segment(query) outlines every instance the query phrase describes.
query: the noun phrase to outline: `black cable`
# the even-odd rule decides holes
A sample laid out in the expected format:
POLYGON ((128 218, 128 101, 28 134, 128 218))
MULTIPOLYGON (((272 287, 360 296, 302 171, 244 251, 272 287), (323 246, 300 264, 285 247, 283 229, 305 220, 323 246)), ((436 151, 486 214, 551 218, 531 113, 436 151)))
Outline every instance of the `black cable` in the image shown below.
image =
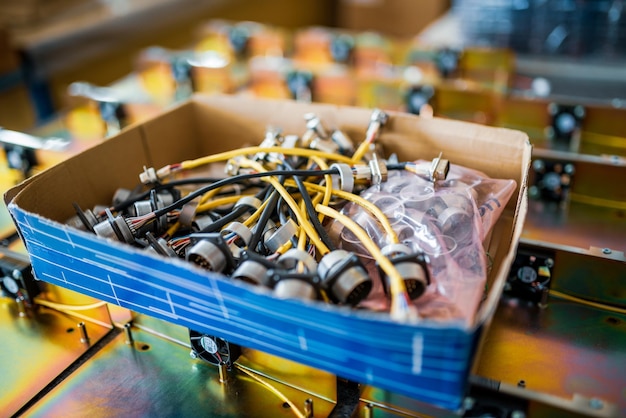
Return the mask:
POLYGON ((245 174, 241 174, 236 176, 225 178, 192 192, 183 198, 165 207, 153 212, 155 219, 173 210, 178 209, 187 203, 204 194, 212 190, 228 185, 250 179, 257 178, 286 175, 289 176, 321 176, 329 174, 337 174, 339 170, 333 169, 328 170, 296 170, 292 171, 286 170, 277 170, 264 172, 245 174))
POLYGON ((236 208, 232 211, 226 215, 220 218, 214 222, 208 225, 199 232, 204 233, 208 233, 213 232, 219 230, 228 224, 234 221, 243 215, 250 210, 251 206, 245 205, 241 205, 236 208))
POLYGON ((401 162, 403 163, 389 164, 387 165, 387 169, 390 170, 404 170, 406 167, 408 163, 409 162, 401 162))
POLYGON ((267 206, 263 210, 259 218, 254 232, 248 245, 248 249, 251 251, 256 252, 256 248, 261 239, 266 225, 269 220, 280 197, 280 195, 277 191, 273 191, 270 196, 267 206))
MULTIPOLYGON (((280 195, 270 183, 266 189, 266 193, 264 197, 264 201, 268 199, 268 203, 262 212, 257 222, 254 232, 248 245, 249 250, 255 252, 259 242, 260 242, 267 223, 271 217, 280 196, 280 195)), ((279 176, 278 181, 282 186, 287 176, 279 176)))
POLYGON ((271 192, 273 189, 273 187, 269 184, 264 187, 255 194, 255 198, 262 200, 271 194, 271 192))
MULTIPOLYGON (((147 198, 152 190, 156 190, 159 191, 171 189, 177 186, 182 186, 198 184, 214 183, 224 179, 214 178, 189 178, 187 179, 176 180, 163 184, 158 184, 150 189, 136 195, 134 195, 128 199, 113 206, 109 209, 114 212, 120 211, 125 209, 136 202, 147 198)), ((258 186, 260 184, 248 184, 243 186, 243 191, 249 188, 258 186)), ((224 193, 218 193, 218 196, 232 194, 231 190, 224 193)))
MULTIPOLYGON (((322 225, 318 218, 318 216, 310 196, 300 176, 293 176, 294 179, 299 190, 304 203, 307 214, 311 223, 318 234, 322 242, 332 251, 335 251, 336 247, 330 238, 327 232, 322 225)), ((285 161, 283 161, 283 165, 289 170, 293 168, 285 161)))
MULTIPOLYGON (((188 179, 175 180, 167 183, 157 185, 149 190, 134 196, 109 208, 114 212, 120 211, 125 209, 136 202, 144 199, 149 196, 150 190, 155 189, 158 191, 164 190, 178 186, 209 183, 214 184, 226 180, 226 179, 206 178, 190 178, 188 179)), ((336 169, 323 171, 319 170, 301 170, 307 173, 301 175, 314 175, 337 174, 336 169)), ((387 166, 388 170, 404 170, 408 162, 402 162, 404 163, 391 164, 387 166)), ((225 183, 220 183, 220 187, 223 185, 233 184, 243 179, 238 176, 229 178, 230 179, 238 178, 238 180, 225 183)), ((267 173, 262 175, 255 173, 252 177, 245 177, 248 179, 263 177, 265 175, 272 175, 267 173)), ((253 187, 257 184, 250 185, 247 187, 253 187)), ((239 175, 242 176, 251 176, 249 175, 239 175)), ((278 172, 277 170, 272 173, 278 172)))

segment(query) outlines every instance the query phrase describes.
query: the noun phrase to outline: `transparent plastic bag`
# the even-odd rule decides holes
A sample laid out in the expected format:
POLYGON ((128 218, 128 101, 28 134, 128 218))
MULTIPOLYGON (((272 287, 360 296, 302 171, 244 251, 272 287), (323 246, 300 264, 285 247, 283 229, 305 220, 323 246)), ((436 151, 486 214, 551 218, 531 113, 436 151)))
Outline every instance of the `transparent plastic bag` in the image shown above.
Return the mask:
MULTIPOLYGON (((366 189, 360 195, 380 208, 389 220, 400 242, 428 255, 431 281, 425 293, 413 302, 421 317, 444 320, 458 319, 471 322, 483 295, 488 271, 486 252, 483 247, 483 243, 516 188, 515 180, 492 179, 477 171, 457 165, 451 165, 447 179, 433 183, 407 170, 390 172, 387 182, 366 189)), ((352 233, 335 222, 330 225, 331 235, 335 236, 341 248, 354 252, 361 257, 375 283, 372 291, 361 307, 374 310, 389 310, 389 301, 384 292, 376 263, 352 233)), ((365 209, 354 203, 348 203, 342 209, 342 213, 356 221, 381 248, 392 243, 376 218, 365 209)), ((418 160, 416 164, 427 163, 418 160)))

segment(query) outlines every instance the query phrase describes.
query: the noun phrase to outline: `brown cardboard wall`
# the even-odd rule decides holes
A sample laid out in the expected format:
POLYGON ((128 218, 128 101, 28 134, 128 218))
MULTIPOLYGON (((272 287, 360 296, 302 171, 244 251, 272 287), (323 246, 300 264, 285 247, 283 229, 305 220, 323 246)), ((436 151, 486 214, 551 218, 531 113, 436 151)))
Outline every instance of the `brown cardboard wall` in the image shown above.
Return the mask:
POLYGON ((430 23, 447 11, 450 6, 450 0, 339 0, 338 13, 338 26, 361 31, 370 30, 397 37, 408 38, 415 36, 430 23))

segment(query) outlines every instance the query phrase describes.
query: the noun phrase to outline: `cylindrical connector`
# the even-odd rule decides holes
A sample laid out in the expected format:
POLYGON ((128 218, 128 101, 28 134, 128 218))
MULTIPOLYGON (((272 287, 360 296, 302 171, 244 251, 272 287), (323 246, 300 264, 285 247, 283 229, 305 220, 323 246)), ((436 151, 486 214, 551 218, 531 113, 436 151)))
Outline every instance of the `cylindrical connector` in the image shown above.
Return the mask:
POLYGON ((247 227, 243 224, 239 222, 233 222, 224 227, 220 234, 225 238, 231 234, 235 236, 227 242, 232 253, 234 257, 238 258, 241 251, 244 248, 250 243, 252 236, 252 231, 247 227))
POLYGON ((285 244, 294 237, 295 237, 298 232, 298 227, 296 223, 292 219, 288 219, 288 221, 279 227, 275 232, 271 233, 268 237, 264 239, 264 244, 267 249, 272 253, 274 253, 285 244))
POLYGON ((242 262, 233 273, 231 278, 241 280, 254 285, 262 285, 270 288, 271 279, 270 281, 267 274, 269 269, 266 266, 259 262, 251 260, 247 260, 242 262))
POLYGON ((96 235, 117 240, 128 243, 133 243, 135 239, 133 233, 125 219, 121 216, 111 217, 113 216, 108 216, 105 220, 93 226, 93 229, 96 235))
POLYGON ((352 193, 354 189, 354 176, 351 168, 348 164, 342 163, 335 163, 330 166, 331 169, 336 169, 340 172, 338 175, 332 175, 333 183, 333 188, 341 190, 350 193, 352 193))
POLYGON ((317 264, 314 258, 310 254, 305 251, 297 249, 291 249, 277 259, 277 266, 283 271, 269 271, 268 274, 275 283, 274 290, 275 296, 279 298, 286 298, 312 300, 317 298, 317 290, 313 283, 317 278, 317 264))
POLYGON ((167 257, 178 257, 175 251, 168 245, 166 240, 162 238, 155 238, 151 233, 147 233, 146 237, 150 245, 147 249, 147 251, 151 251, 154 253, 167 257))
POLYGON ((221 272, 227 267, 227 259, 222 248, 219 246, 208 240, 200 240, 187 251, 187 260, 194 263, 207 270, 217 272, 221 272))
POLYGON ((336 143, 339 147, 340 152, 345 155, 353 154, 354 150, 354 144, 347 136, 344 132, 339 130, 335 130, 331 135, 332 141, 336 143))
POLYGON ((347 304, 355 306, 367 297, 372 287, 372 281, 356 255, 344 250, 335 250, 325 255, 320 261, 318 267, 318 273, 320 277, 322 286, 326 289, 329 297, 336 303, 347 304))
MULTIPOLYGON (((430 278, 427 267, 427 259, 422 253, 415 253, 407 246, 403 244, 391 244, 382 248, 381 251, 395 267, 403 279, 409 298, 413 300, 421 296, 425 291, 430 282, 430 278)), ((381 270, 381 277, 384 278, 383 283, 386 292, 389 292, 390 285, 388 277, 381 270)))
POLYGON ((284 299, 316 300, 317 294, 315 287, 307 281, 296 278, 281 278, 276 284, 274 288, 274 294, 278 299, 284 299))
POLYGON ((100 222, 97 217, 92 210, 88 209, 83 211, 78 207, 75 208, 77 212, 75 216, 67 220, 67 224, 72 227, 83 230, 93 231, 94 226, 100 222))

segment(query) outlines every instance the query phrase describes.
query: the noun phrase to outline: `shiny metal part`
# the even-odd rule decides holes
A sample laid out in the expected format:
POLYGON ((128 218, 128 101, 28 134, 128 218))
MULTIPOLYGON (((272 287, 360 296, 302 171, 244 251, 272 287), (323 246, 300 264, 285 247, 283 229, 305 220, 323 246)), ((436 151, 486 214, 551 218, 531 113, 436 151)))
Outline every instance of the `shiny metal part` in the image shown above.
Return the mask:
POLYGON ((307 418, 313 418, 314 416, 314 406, 313 399, 309 398, 307 398, 304 403, 304 416, 307 418))
POLYGON ((16 131, 5 129, 0 126, 0 143, 5 144, 13 145, 25 148, 37 150, 40 149, 60 152, 64 151, 69 147, 71 140, 65 138, 53 137, 40 137, 16 131))
POLYGON ((198 265, 201 267, 211 271, 220 272, 226 268, 227 264, 226 256, 222 248, 209 240, 204 239, 199 241, 195 244, 187 251, 186 258, 193 263, 198 265))
POLYGON ((225 238, 231 234, 235 236, 227 241, 230 242, 229 247, 232 253, 235 258, 239 258, 241 252, 243 248, 247 247, 249 243, 252 238, 252 231, 248 227, 243 224, 239 222, 232 222, 222 229, 221 234, 225 238))
POLYGON ((280 267, 289 270, 293 270, 296 272, 301 273, 305 272, 311 274, 317 274, 317 263, 313 257, 307 252, 303 250, 292 248, 278 258, 277 263, 280 267))
POLYGON ((28 317, 25 305, 25 301, 23 296, 18 296, 15 300, 16 305, 18 310, 18 316, 22 318, 28 317))
POLYGON ((80 322, 76 325, 79 330, 80 334, 80 340, 81 342, 86 344, 90 344, 90 340, 88 334, 85 323, 84 322, 80 322))
POLYGON ((354 150, 354 144, 350 138, 341 130, 336 130, 332 132, 331 137, 332 141, 338 145, 339 149, 342 154, 347 155, 352 154, 354 150))
POLYGON ((218 363, 219 378, 219 382, 224 384, 225 383, 229 380, 228 375, 228 365, 226 362, 222 361, 218 363))
POLYGON ((372 281, 368 274, 356 255, 340 249, 332 251, 322 257, 318 266, 318 271, 323 287, 327 289, 329 296, 333 301, 343 304, 356 305, 367 297, 372 287, 372 281))
POLYGON ((370 122, 368 126, 366 134, 366 138, 371 138, 371 142, 375 141, 378 137, 380 133, 381 128, 387 123, 389 118, 388 114, 383 111, 379 109, 374 109, 372 113, 370 118, 370 122))
POLYGON ((439 157, 434 158, 431 164, 429 171, 429 177, 431 181, 445 180, 447 177, 449 171, 450 165, 449 161, 446 159, 442 159, 442 152, 437 156, 439 157))
POLYGON ((316 300, 317 296, 317 293, 314 287, 308 282, 304 280, 293 278, 283 278, 278 280, 274 287, 273 293, 275 297, 282 299, 316 300))
POLYGON ((308 113, 303 116, 306 121, 306 128, 312 131, 319 137, 323 139, 328 139, 329 136, 320 119, 316 114, 312 113, 308 113))
POLYGON ((129 321, 129 323, 124 324, 124 331, 126 339, 125 340, 125 344, 133 346, 134 342, 134 339, 132 329, 132 325, 129 321))
MULTIPOLYGON (((427 271, 426 260, 420 254, 416 254, 407 246, 403 244, 391 244, 382 248, 381 252, 392 262, 403 279, 408 295, 411 299, 415 299, 421 296, 425 292, 426 288, 430 283, 429 275, 427 271)), ((389 288, 389 278, 383 274, 385 287, 389 288)))
POLYGON ((113 217, 109 211, 106 219, 93 226, 94 231, 96 235, 111 239, 115 239, 123 242, 130 243, 134 242, 134 236, 126 220, 121 216, 113 217))
POLYGON ((295 237, 298 232, 299 228, 296 223, 292 219, 288 219, 288 221, 282 225, 275 231, 265 238, 264 243, 268 250, 273 253, 277 251, 281 247, 294 237, 295 237))
MULTIPOLYGON (((76 334, 76 322, 75 318, 55 310, 39 306, 31 311, 28 319, 20 318, 18 308, 14 301, 8 298, 0 297, 0 332, 2 336, 3 354, 0 358, 0 369, 4 375, 0 382, 0 411, 7 416, 13 416, 25 405, 90 348, 82 343, 76 334)), ((90 326, 91 341, 95 344, 111 330, 106 327, 93 323, 90 326)), ((77 300, 69 299, 78 297, 74 293, 61 289, 57 291, 59 297, 67 297, 68 303, 85 303, 85 299, 90 299, 82 296, 77 300)), ((108 321, 102 309, 89 312, 90 317, 99 321, 108 321)))
POLYGON ((340 173, 336 175, 332 175, 333 183, 333 188, 340 190, 350 193, 352 193, 354 189, 354 176, 352 172, 352 168, 348 164, 344 163, 335 163, 330 166, 331 169, 337 169, 340 173))
POLYGON ((256 285, 262 285, 268 287, 270 286, 271 282, 267 276, 268 268, 260 262, 252 260, 244 260, 231 275, 232 278, 244 281, 256 285))
POLYGON ((379 160, 375 152, 369 162, 369 166, 371 173, 371 181, 373 185, 378 185, 382 183, 387 181, 388 176, 388 172, 386 164, 383 160, 379 160))

